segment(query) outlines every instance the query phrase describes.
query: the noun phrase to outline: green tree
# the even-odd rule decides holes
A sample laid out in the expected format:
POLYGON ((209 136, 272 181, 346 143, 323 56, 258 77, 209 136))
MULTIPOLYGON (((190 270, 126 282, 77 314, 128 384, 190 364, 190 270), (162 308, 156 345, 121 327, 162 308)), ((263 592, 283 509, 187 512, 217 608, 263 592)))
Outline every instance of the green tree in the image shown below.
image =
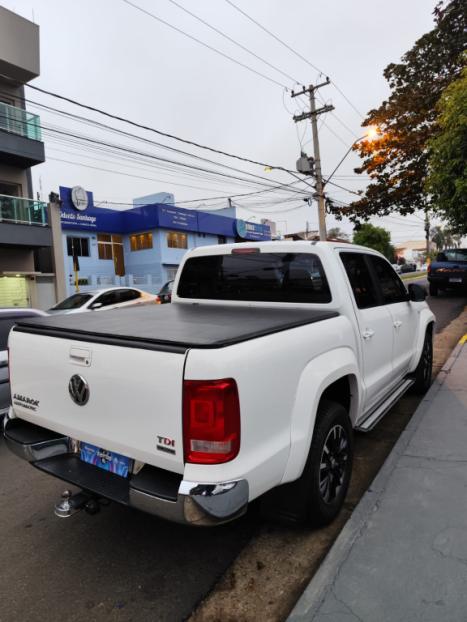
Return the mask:
POLYGON ((444 249, 446 242, 446 238, 445 233, 442 227, 438 225, 432 227, 430 231, 431 240, 435 244, 438 251, 444 249))
POLYGON ((422 36, 402 58, 400 63, 389 64, 383 72, 391 92, 389 97, 377 108, 370 111, 363 123, 364 126, 378 126, 381 137, 374 141, 361 141, 354 146, 363 160, 361 167, 356 169, 356 173, 367 173, 371 180, 362 198, 352 203, 350 207, 337 208, 338 212, 356 221, 375 215, 385 215, 396 212, 403 215, 429 207, 430 199, 425 190, 428 165, 428 140, 439 133, 437 122, 436 104, 445 88, 454 80, 459 77, 464 65, 462 54, 467 46, 467 3, 463 0, 441 1, 434 10, 435 28, 422 36))
POLYGON ((378 251, 384 255, 392 262, 394 259, 394 249, 391 243, 391 237, 389 232, 384 228, 375 226, 368 223, 366 223, 361 225, 354 234, 353 239, 353 243, 371 248, 378 251))
POLYGON ((444 92, 438 104, 439 117, 438 122, 440 133, 429 141, 430 152, 429 163, 429 173, 426 185, 427 190, 431 193, 434 209, 448 222, 451 234, 467 234, 467 67, 460 78, 450 84, 444 92))
POLYGON ((329 229, 327 233, 327 238, 332 239, 349 240, 350 236, 341 229, 341 228, 337 226, 329 229))

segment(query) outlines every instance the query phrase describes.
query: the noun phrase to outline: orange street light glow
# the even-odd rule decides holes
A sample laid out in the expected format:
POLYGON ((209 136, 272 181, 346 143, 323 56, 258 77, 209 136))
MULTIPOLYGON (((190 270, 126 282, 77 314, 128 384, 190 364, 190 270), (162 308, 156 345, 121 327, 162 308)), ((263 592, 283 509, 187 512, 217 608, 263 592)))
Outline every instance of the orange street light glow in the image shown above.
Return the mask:
POLYGON ((381 134, 378 127, 376 126, 370 126, 367 133, 366 138, 371 141, 381 137, 381 134))

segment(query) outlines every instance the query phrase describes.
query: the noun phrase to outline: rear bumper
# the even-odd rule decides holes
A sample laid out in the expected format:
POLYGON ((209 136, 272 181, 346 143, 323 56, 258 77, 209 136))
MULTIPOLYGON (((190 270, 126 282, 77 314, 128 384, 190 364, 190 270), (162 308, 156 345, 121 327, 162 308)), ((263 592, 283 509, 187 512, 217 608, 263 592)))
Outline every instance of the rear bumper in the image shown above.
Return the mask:
POLYGON ((69 439, 20 419, 5 417, 4 424, 4 436, 6 444, 12 452, 42 471, 89 492, 98 497, 103 497, 174 522, 203 526, 211 526, 231 521, 245 514, 248 503, 249 489, 247 480, 211 483, 185 481, 181 475, 162 470, 147 464, 139 473, 126 479, 81 461, 78 455, 70 451, 69 439))
POLYGON ((447 274, 443 275, 434 273, 429 275, 428 278, 429 283, 433 284, 441 288, 467 288, 467 276, 464 274, 457 275, 451 274, 452 275, 447 274), (452 281, 453 278, 457 279, 461 279, 460 282, 452 281))

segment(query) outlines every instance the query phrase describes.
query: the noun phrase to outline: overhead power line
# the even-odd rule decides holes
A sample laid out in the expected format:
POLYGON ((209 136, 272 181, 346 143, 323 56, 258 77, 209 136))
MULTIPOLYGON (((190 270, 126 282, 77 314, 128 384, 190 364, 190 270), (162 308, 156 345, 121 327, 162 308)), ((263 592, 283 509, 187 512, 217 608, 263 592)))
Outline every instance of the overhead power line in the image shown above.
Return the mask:
POLYGON ((300 83, 296 78, 294 78, 271 63, 240 43, 239 42, 208 22, 192 12, 174 0, 167 0, 171 3, 203 24, 229 41, 244 51, 251 55, 293 82, 300 83))
MULTIPOLYGON (((285 42, 259 22, 244 11, 230 0, 225 0, 226 2, 245 17, 278 42, 320 74, 327 75, 321 69, 312 63, 305 57, 285 42)), ((362 118, 364 118, 364 116, 338 86, 335 82, 331 80, 334 87, 357 114, 362 118)))
POLYGON ((154 14, 128 0, 122 0, 123 2, 172 29, 177 32, 194 41, 200 45, 208 49, 253 73, 281 87, 287 87, 276 80, 241 62, 216 48, 189 34, 177 27, 154 14))
POLYGON ((227 152, 176 136, 174 135, 157 129, 105 111, 94 106, 88 105, 68 97, 47 90, 27 83, 27 87, 42 93, 67 102, 118 121, 126 123, 134 127, 155 133, 162 136, 205 150, 221 155, 266 168, 283 171, 289 173, 294 173, 283 166, 276 166, 269 163, 259 161, 227 152))
MULTIPOLYGON (((201 45, 263 78, 280 86, 287 90, 287 86, 278 82, 270 77, 243 63, 212 46, 180 29, 147 10, 135 4, 129 0, 121 0, 127 4, 189 38, 201 45)), ((184 7, 174 0, 167 0, 188 14, 237 46, 290 80, 295 83, 302 84, 302 83, 257 54, 202 18, 184 7)), ((231 5, 288 48, 292 51, 294 50, 244 12, 231 2, 227 0, 231 5)), ((356 138, 356 133, 347 126, 334 112, 332 116, 349 132, 356 138)), ((317 71, 322 74, 320 70, 296 52, 295 53, 317 71)), ((332 83, 335 88, 338 86, 332 83)), ((336 136, 335 132, 331 132, 336 136)))
POLYGON ((19 98, 24 101, 44 109, 78 121, 90 125, 140 141, 163 148, 175 153, 180 154, 230 170, 257 178, 268 182, 273 181, 263 176, 218 162, 203 157, 150 139, 134 134, 94 120, 84 116, 78 115, 24 98, 19 98))

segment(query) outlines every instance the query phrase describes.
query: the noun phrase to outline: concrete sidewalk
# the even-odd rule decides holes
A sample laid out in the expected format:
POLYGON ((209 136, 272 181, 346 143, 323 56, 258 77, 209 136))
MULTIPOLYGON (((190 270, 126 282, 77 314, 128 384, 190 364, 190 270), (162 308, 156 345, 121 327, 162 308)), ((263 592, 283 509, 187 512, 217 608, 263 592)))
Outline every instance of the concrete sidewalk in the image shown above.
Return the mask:
POLYGON ((377 476, 355 510, 289 617, 289 622, 413 622, 467 622, 467 335, 465 335, 443 367, 377 476))

